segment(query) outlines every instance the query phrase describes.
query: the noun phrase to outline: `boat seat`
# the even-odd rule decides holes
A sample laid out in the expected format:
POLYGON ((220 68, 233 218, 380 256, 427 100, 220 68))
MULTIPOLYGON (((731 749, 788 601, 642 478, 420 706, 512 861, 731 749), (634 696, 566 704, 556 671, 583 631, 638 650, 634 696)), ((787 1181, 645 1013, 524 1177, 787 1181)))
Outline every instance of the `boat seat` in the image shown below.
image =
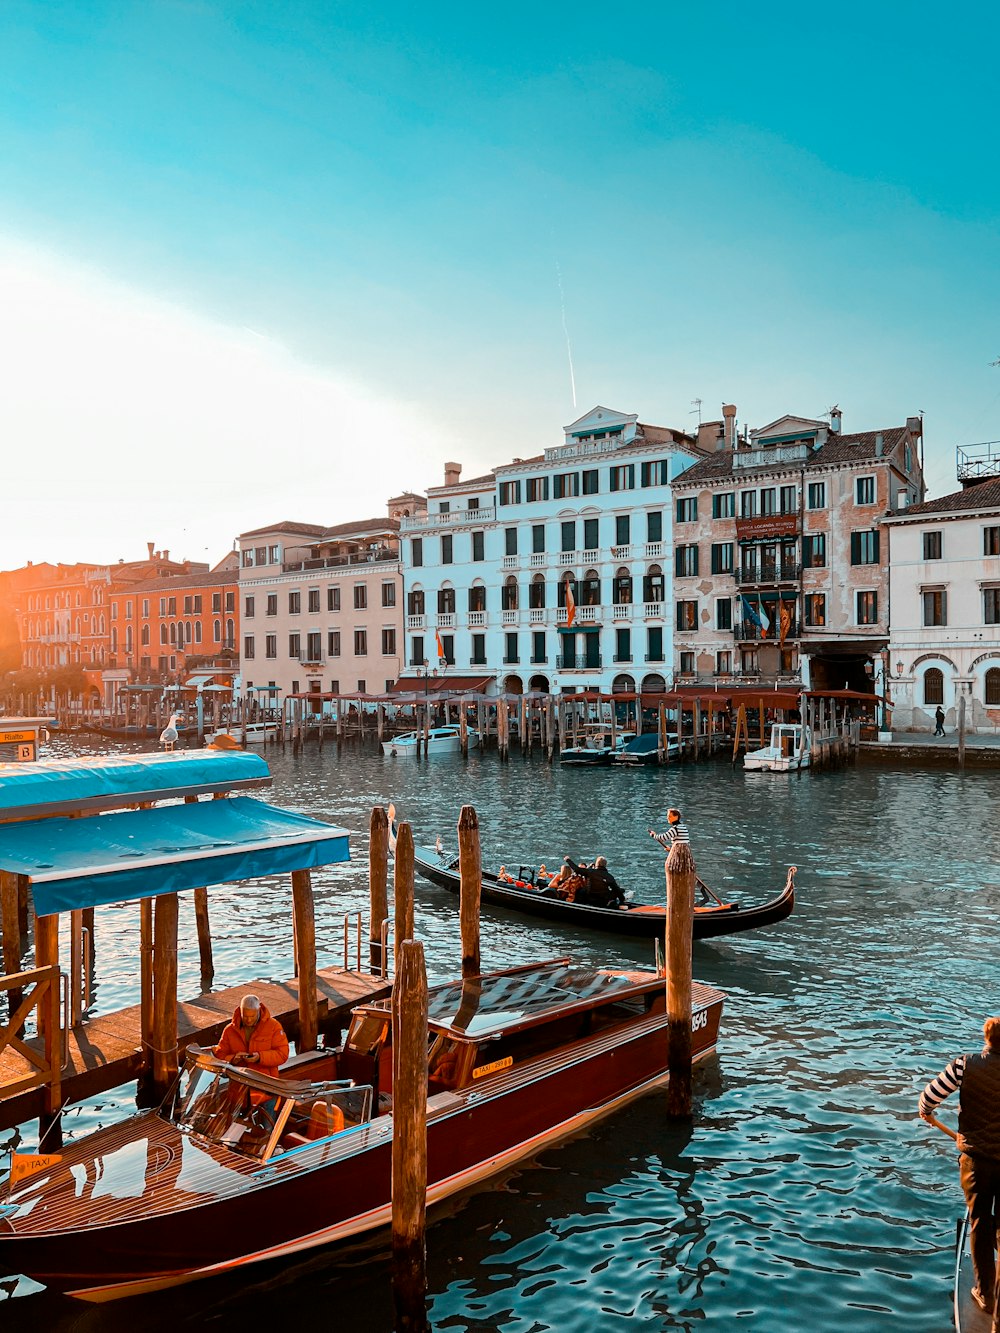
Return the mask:
POLYGON ((284 1134, 280 1141, 281 1150, 288 1151, 299 1147, 308 1146, 313 1140, 300 1133, 292 1131, 284 1134))
POLYGON ((340 1107, 335 1104, 329 1104, 321 1100, 316 1100, 310 1110, 310 1117, 306 1134, 309 1140, 314 1140, 327 1137, 344 1129, 345 1125, 344 1115, 340 1107))

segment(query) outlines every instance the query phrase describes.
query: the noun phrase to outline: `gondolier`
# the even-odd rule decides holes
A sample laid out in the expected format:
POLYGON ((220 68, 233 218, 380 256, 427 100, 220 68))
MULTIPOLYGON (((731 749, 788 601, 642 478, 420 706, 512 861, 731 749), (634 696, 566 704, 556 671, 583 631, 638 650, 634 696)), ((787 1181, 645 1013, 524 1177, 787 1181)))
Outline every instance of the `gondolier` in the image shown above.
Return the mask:
POLYGON ((981 1053, 958 1056, 924 1088, 919 1101, 919 1114, 926 1122, 935 1123, 934 1112, 952 1092, 959 1091, 959 1132, 958 1136, 960 1179, 969 1212, 972 1257, 976 1283, 971 1294, 977 1305, 989 1312, 993 1310, 996 1273, 994 1248, 995 1218, 1000 1211, 1000 1015, 986 1019, 983 1028, 985 1044, 981 1053))
POLYGON ((686 825, 683 821, 679 810, 675 808, 670 808, 667 813, 668 825, 665 831, 658 833, 651 828, 648 830, 651 837, 658 841, 669 852, 675 843, 690 843, 690 836, 686 825))

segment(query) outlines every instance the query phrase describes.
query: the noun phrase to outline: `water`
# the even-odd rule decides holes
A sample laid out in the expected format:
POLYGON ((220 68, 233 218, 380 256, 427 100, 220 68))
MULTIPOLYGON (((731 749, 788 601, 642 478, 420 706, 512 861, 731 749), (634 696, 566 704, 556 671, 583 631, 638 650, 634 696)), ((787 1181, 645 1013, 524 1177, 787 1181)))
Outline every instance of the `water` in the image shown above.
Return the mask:
MULTIPOLYGON (((342 916, 367 905, 366 831, 372 803, 394 800, 420 841, 455 845, 455 821, 463 801, 479 809, 486 864, 605 853, 618 878, 648 902, 662 894, 662 856, 645 832, 675 803, 685 812, 700 873, 721 892, 759 900, 778 892, 790 862, 799 866, 796 913, 771 931, 695 945, 695 974, 729 993, 718 1055, 697 1073, 694 1125, 684 1132, 665 1123, 662 1094, 654 1094, 438 1219, 429 1232, 430 1315, 434 1329, 513 1333, 720 1328, 944 1332, 949 1326, 954 1223, 963 1206, 950 1141, 916 1118, 916 1098, 923 1083, 956 1053, 977 1048, 982 1019, 1000 1008, 995 928, 1000 900, 1000 831, 993 813, 998 780, 991 774, 864 768, 796 777, 734 773, 724 763, 663 770, 579 771, 487 756, 414 762, 351 754, 338 763, 333 747, 296 756, 269 752, 276 802, 339 821, 352 830, 353 864, 314 873, 320 964, 342 962, 342 916)), ((374 1332, 392 1326, 385 1243, 118 1304, 89 1308, 42 1292, 3 1306, 4 1329, 111 1330, 228 1326, 238 1319, 325 1320, 374 1332)), ((290 892, 287 877, 254 890, 222 889, 210 893, 218 986, 291 972, 290 892)), ((567 952, 596 963, 651 962, 651 943, 574 933, 487 909, 481 928, 485 967, 567 952)), ((98 1006, 105 1010, 136 1002, 137 910, 107 909, 98 918, 98 1006)), ((418 880, 417 919, 432 979, 455 975, 459 940, 455 898, 418 880)), ((180 993, 198 993, 198 957, 190 902, 181 907, 180 993)), ((73 1135, 107 1122, 129 1099, 109 1095, 66 1116, 73 1135)))

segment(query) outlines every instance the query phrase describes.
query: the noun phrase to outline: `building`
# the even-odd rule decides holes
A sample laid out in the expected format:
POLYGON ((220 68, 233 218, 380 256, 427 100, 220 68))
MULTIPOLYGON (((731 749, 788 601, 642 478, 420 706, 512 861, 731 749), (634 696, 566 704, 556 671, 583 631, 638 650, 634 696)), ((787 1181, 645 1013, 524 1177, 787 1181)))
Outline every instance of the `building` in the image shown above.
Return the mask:
POLYGON ((924 489, 919 449, 923 429, 919 416, 887 429, 844 435, 838 408, 828 422, 787 415, 760 429, 739 434, 734 405, 725 406, 721 422, 702 423, 700 443, 713 451, 674 481, 675 675, 678 682, 803 682, 813 688, 871 690, 873 676, 888 639, 888 579, 881 541, 882 516, 923 500, 924 489))
POLYGON ((958 450, 958 473, 963 488, 884 518, 889 547, 891 634, 888 654, 894 730, 933 730, 936 708, 944 708, 947 726, 956 726, 959 700, 965 696, 967 729, 994 731, 1000 722, 1000 442, 958 450))
POLYGON ((424 509, 423 497, 406 494, 389 501, 389 515, 329 527, 286 521, 240 534, 241 659, 244 690, 289 693, 380 693, 390 689, 400 673, 402 646, 402 580, 399 551, 399 517, 424 509))
POLYGON ((419 690, 428 673, 450 680, 450 687, 504 692, 663 689, 671 655, 671 481, 698 456, 696 441, 684 431, 639 423, 636 416, 598 406, 564 429, 564 441, 534 457, 514 460, 486 475, 463 481, 459 464, 446 464, 444 486, 428 488, 427 512, 403 519, 407 652, 405 688, 419 690))

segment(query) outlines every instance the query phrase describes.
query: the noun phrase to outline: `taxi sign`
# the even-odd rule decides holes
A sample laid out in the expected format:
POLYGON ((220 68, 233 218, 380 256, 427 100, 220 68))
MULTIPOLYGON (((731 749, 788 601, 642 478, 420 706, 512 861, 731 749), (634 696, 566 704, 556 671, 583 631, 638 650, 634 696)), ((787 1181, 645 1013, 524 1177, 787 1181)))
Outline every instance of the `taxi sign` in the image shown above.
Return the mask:
POLYGON ((510 1067, 513 1063, 513 1057, 509 1056, 484 1065, 474 1068, 472 1072, 472 1078, 477 1079, 510 1067))

